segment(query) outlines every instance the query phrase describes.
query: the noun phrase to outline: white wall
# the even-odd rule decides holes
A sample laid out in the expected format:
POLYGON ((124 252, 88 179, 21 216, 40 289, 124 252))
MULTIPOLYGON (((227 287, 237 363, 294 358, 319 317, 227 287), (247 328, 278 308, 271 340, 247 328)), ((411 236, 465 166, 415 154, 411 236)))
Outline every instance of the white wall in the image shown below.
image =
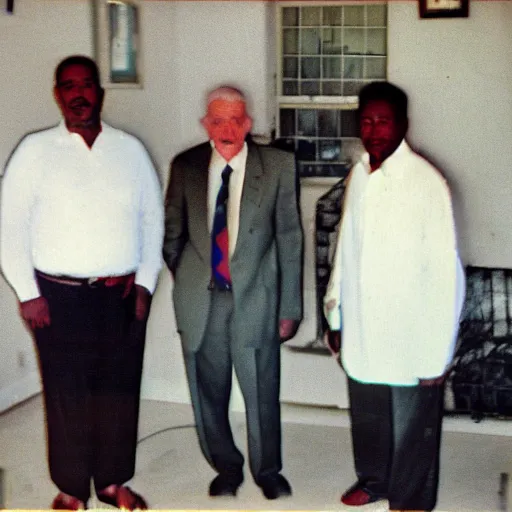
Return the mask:
POLYGON ((8 156, 19 139, 29 131, 39 129, 55 122, 59 113, 53 101, 51 88, 55 66, 62 57, 72 53, 81 53, 90 54, 92 50, 92 33, 90 27, 91 16, 89 3, 83 0, 73 1, 51 0, 16 0, 15 5, 15 14, 9 16, 3 9, 5 2, 1 2, 0 17, 0 168, 3 168, 8 156))
MULTIPOLYGON (((2 169, 16 143, 26 133, 55 123, 58 118, 58 111, 53 101, 51 88, 54 68, 60 59, 70 53, 90 53, 92 49, 92 33, 90 29, 90 11, 88 1, 36 0, 16 0, 15 5, 15 15, 9 15, 0 9, 0 169, 2 169)), ((14 295, 3 279, 0 279, 0 351, 2 355, 0 366, 0 411, 39 390, 39 380, 32 342, 18 316, 17 305, 14 295)))
MULTIPOLYGON (((472 2, 469 20, 417 20, 417 3, 392 1, 389 7, 389 77, 408 90, 411 104, 411 142, 441 166, 453 185, 460 228, 462 252, 466 263, 512 266, 512 235, 507 214, 511 184, 512 80, 512 2, 472 2)), ((144 88, 140 90, 108 90, 104 111, 106 120, 139 136, 149 148, 164 183, 167 178, 167 168, 171 155, 204 138, 198 121, 202 114, 204 91, 226 80, 246 89, 254 103, 255 132, 268 133, 272 125, 273 54, 272 25, 274 20, 272 3, 248 1, 216 2, 143 1, 142 33, 144 58, 144 88)), ((60 58, 73 52, 92 54, 89 0, 16 0, 15 16, 0 15, 0 166, 5 162, 11 149, 25 132, 57 122, 59 116, 51 96, 52 71, 60 58)), ((165 270, 156 294, 149 327, 143 386, 145 396, 182 401, 188 398, 179 343, 170 300, 171 282, 165 270)), ((283 349, 283 400, 339 404, 343 379, 332 360, 293 355, 283 349)), ((3 355, 0 374, 0 410, 3 390, 9 394, 28 374, 34 378, 35 367, 30 340, 16 316, 16 301, 3 282, 0 287, 0 350, 3 355), (29 359, 24 368, 17 367, 20 349, 29 359)), ((299 333, 299 341, 310 341, 315 319, 309 318, 299 333)), ((311 216, 313 200, 322 190, 303 192, 304 210, 311 216)), ((312 219, 306 218, 305 228, 312 229, 312 219)))
POLYGON ((409 94, 411 123, 410 138, 417 148, 436 161, 452 184, 456 206, 462 253, 465 264, 512 267, 512 231, 509 216, 510 195, 512 191, 512 32, 512 3, 503 1, 483 2, 472 1, 469 19, 418 20, 415 2, 389 2, 389 78, 405 88, 409 94))
POLYGON ((143 8, 141 35, 144 54, 143 71, 144 89, 140 91, 126 90, 114 90, 108 92, 105 115, 118 125, 139 135, 147 144, 160 168, 167 178, 167 169, 171 156, 191 145, 204 141, 204 134, 199 122, 204 113, 204 95, 209 89, 226 82, 237 85, 247 92, 253 105, 255 133, 268 131, 267 79, 265 35, 266 29, 266 6, 264 2, 217 2, 205 1, 183 2, 154 2, 146 1, 143 8))

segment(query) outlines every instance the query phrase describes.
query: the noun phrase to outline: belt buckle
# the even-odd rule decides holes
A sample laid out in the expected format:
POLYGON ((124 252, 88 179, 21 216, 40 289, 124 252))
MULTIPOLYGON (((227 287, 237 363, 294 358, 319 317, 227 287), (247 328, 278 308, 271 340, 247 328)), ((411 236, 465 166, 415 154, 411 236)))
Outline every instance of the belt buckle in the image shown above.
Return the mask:
POLYGON ((91 288, 96 288, 100 280, 97 277, 87 278, 87 285, 91 288))

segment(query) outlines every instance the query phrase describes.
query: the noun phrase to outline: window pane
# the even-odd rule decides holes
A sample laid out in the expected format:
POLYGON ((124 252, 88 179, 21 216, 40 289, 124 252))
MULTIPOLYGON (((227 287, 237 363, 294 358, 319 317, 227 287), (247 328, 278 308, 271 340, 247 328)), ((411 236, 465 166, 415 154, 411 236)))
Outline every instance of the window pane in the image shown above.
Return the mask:
POLYGON ((319 159, 325 161, 335 161, 340 160, 341 154, 341 141, 337 140, 320 140, 319 143, 319 159))
POLYGON ((287 137, 295 135, 295 109, 280 109, 280 133, 281 137, 287 137))
POLYGON ((301 83, 301 95, 319 95, 320 93, 320 81, 305 81, 301 83))
POLYGON ((325 165, 324 163, 322 172, 322 176, 341 177, 346 177, 350 171, 350 167, 344 164, 331 164, 325 165))
POLYGON ((319 7, 303 7, 301 10, 302 15, 301 22, 301 26, 319 26, 320 22, 321 8, 319 7))
POLYGON ((298 26, 298 22, 299 16, 298 17, 299 9, 296 7, 287 7, 283 9, 283 25, 286 26, 298 26))
POLYGON ((365 78, 376 79, 382 79, 386 78, 386 57, 373 57, 365 59, 366 63, 366 73, 365 78))
POLYGON ((341 42, 342 38, 341 28, 324 28, 322 31, 322 54, 342 54, 342 46, 341 42))
POLYGON ((342 95, 342 91, 341 82, 335 82, 337 81, 329 82, 325 82, 325 80, 322 84, 322 94, 328 96, 340 96, 342 95))
POLYGON ((283 95, 293 96, 297 96, 299 94, 298 91, 298 81, 294 80, 284 80, 282 86, 283 91, 283 95))
POLYGON ((283 78, 298 78, 298 59, 294 57, 283 57, 283 78))
POLYGON ((356 96, 358 95, 360 90, 365 84, 364 82, 345 81, 343 85, 343 95, 348 96, 356 96))
POLYGON ((344 29, 343 50, 343 54, 359 54, 359 55, 364 53, 364 41, 365 29, 344 29))
POLYGON ((302 110, 298 110, 298 135, 303 136, 316 136, 316 110, 300 109, 302 110))
POLYGON ((355 110, 340 110, 341 118, 341 137, 358 137, 358 129, 357 114, 355 110))
POLYGON ((344 63, 344 70, 343 74, 344 78, 351 78, 355 79, 363 77, 363 57, 346 57, 343 59, 344 63))
POLYGON ((298 54, 298 37, 299 31, 296 29, 283 29, 283 50, 284 54, 298 54))
POLYGON ((332 110, 322 109, 318 111, 318 133, 319 137, 340 137, 340 126, 339 128, 340 120, 340 112, 337 110, 332 110))
POLYGON ((358 138, 353 138, 355 139, 343 140, 342 147, 342 154, 341 159, 348 164, 351 165, 355 164, 360 158, 364 151, 362 144, 358 138))
POLYGON ((314 55, 320 53, 320 34, 319 29, 301 29, 301 53, 304 54, 314 55))
POLYGON ((301 78, 320 78, 320 58, 316 57, 310 58, 301 58, 301 78))
POLYGON ((387 12, 386 5, 368 5, 367 8, 367 26, 386 26, 387 20, 387 12))
POLYGON ((333 57, 323 58, 323 78, 341 78, 341 58, 337 57, 331 58, 333 57))
POLYGON ((341 25, 342 21, 342 11, 341 7, 323 7, 323 25, 337 26, 341 25))
POLYGON ((316 161, 316 143, 312 140, 298 140, 298 147, 297 156, 300 160, 307 161, 316 161))
POLYGON ((319 166, 309 163, 303 162, 299 162, 299 172, 301 176, 321 176, 321 166, 319 166))
POLYGON ((365 22, 364 13, 364 6, 345 6, 344 9, 344 26, 364 26, 365 22))
POLYGON ((366 53, 372 55, 386 55, 386 29, 368 29, 367 36, 367 49, 366 53))

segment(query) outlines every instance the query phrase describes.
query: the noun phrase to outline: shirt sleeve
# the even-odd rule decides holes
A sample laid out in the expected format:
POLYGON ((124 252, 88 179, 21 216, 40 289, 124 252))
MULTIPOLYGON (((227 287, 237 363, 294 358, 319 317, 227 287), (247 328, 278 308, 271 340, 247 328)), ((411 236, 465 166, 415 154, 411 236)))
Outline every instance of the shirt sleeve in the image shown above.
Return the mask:
POLYGON ((444 182, 437 198, 432 198, 432 206, 425 217, 425 252, 428 256, 424 268, 429 278, 423 280, 422 298, 423 310, 420 318, 416 318, 420 340, 416 347, 418 378, 427 379, 438 377, 445 372, 453 357, 458 329, 459 320, 464 298, 465 280, 457 249, 456 235, 450 193, 447 186, 444 182))
POLYGON ((33 206, 36 199, 36 193, 38 189, 39 171, 35 163, 37 159, 37 148, 31 142, 30 138, 26 138, 20 144, 13 154, 7 166, 2 182, 2 186, 0 206, 0 263, 5 277, 14 290, 21 302, 30 300, 41 296, 35 277, 32 259, 31 234, 33 206))
POLYGON ((162 251, 164 228, 163 201, 162 190, 156 172, 146 151, 141 144, 140 176, 141 195, 139 217, 140 241, 140 260, 136 274, 135 283, 143 286, 153 294, 156 287, 159 273, 162 266, 162 251))

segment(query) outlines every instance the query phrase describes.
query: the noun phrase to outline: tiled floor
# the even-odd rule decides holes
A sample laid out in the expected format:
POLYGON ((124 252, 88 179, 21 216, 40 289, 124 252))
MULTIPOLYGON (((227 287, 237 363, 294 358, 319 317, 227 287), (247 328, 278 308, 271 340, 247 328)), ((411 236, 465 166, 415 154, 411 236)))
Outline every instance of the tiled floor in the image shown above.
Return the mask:
MULTIPOLYGON (((341 426, 325 426, 285 423, 283 430, 283 446, 284 472, 293 486, 293 497, 267 502, 248 475, 236 499, 218 498, 213 500, 207 496, 207 486, 214 474, 202 457, 197 444, 190 406, 143 400, 141 412, 140 439, 136 475, 131 485, 148 499, 151 508, 164 509, 188 509, 345 510, 339 501, 340 493, 354 481, 349 429, 341 426)), ((512 437, 455 432, 446 432, 443 439, 442 464, 438 511, 498 511, 502 509, 499 496, 500 474, 510 470, 512 458, 512 437)), ((40 397, 36 397, 0 416, 0 466, 5 472, 6 508, 47 508, 56 491, 48 476, 46 462, 43 415, 40 397)), ((243 414, 233 414, 234 435, 240 447, 245 447, 245 428, 243 414)), ((92 499, 89 505, 92 509, 101 505, 92 499)))

